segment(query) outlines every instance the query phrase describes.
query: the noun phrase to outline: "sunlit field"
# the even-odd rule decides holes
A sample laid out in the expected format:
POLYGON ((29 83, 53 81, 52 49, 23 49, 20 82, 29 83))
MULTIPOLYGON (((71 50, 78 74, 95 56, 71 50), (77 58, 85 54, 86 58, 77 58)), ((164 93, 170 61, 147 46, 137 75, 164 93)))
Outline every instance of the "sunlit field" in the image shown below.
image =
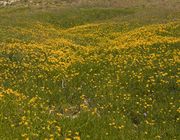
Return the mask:
POLYGON ((180 28, 179 13, 175 11, 153 9, 137 8, 77 8, 67 7, 55 9, 38 9, 9 7, 7 8, 0 8, 0 140, 133 140, 180 140, 180 93, 180 81, 179 77, 180 63, 180 28))

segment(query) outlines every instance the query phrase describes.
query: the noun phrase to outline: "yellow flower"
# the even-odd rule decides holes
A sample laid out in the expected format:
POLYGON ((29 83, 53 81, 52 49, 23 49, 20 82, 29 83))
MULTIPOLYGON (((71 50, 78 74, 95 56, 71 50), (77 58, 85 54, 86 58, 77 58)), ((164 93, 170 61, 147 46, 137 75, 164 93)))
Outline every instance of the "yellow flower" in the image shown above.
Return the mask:
POLYGON ((65 140, 72 140, 72 138, 65 138, 65 140))
POLYGON ((80 140, 80 136, 76 136, 75 135, 74 140, 80 140))

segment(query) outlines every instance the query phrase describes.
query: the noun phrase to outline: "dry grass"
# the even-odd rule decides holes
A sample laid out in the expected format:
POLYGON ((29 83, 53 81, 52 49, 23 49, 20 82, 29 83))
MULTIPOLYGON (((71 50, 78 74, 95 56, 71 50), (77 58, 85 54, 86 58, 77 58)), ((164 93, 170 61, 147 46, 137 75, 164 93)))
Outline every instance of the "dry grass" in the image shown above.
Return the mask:
MULTIPOLYGON (((39 7, 43 8, 52 7, 56 7, 64 5, 70 5, 80 7, 111 7, 120 8, 137 7, 156 7, 169 9, 174 10, 174 9, 176 10, 180 9, 180 4, 179 0, 20 0, 20 2, 14 3, 10 6, 15 5, 23 5, 33 7, 39 7)), ((9 1, 7 0, 0 0, 1 1, 9 1)))

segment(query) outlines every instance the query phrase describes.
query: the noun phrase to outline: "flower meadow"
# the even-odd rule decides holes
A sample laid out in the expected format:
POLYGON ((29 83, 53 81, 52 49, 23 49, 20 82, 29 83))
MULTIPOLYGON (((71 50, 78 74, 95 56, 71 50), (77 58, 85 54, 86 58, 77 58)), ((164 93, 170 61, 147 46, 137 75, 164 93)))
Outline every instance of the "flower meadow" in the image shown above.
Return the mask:
MULTIPOLYGON (((141 24, 124 21, 104 21, 82 23, 78 22, 77 26, 71 25, 68 21, 69 27, 56 26, 62 23, 52 23, 52 18, 47 12, 39 16, 46 14, 45 22, 37 19, 31 15, 32 20, 25 14, 16 13, 16 18, 12 17, 13 12, 9 11, 11 16, 4 18, 1 15, 0 30, 0 139, 5 140, 89 140, 129 140, 133 139, 138 140, 154 140, 158 139, 169 140, 178 140, 180 137, 179 133, 180 127, 179 123, 180 103, 179 89, 180 83, 179 74, 180 52, 180 21, 168 21, 160 23, 141 24), (20 20, 13 22, 9 20, 16 19, 20 20)), ((19 12, 23 12, 22 8, 19 12)))

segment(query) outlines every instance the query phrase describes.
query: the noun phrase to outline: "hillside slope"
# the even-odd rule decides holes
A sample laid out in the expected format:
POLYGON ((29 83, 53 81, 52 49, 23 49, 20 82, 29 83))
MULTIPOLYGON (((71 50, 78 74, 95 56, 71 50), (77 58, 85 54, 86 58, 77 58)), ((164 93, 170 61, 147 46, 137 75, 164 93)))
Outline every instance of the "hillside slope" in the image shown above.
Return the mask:
POLYGON ((34 10, 27 8, 9 8, 0 10, 0 43, 0 139, 10 140, 19 139, 30 139, 81 140, 89 139, 94 140, 126 140, 133 139, 138 140, 151 139, 179 139, 179 115, 180 111, 179 104, 179 89, 180 83, 178 73, 179 73, 180 39, 180 25, 178 14, 174 15, 173 11, 153 16, 146 15, 142 18, 138 10, 134 9, 94 8, 68 8, 56 9, 48 11, 34 10))

